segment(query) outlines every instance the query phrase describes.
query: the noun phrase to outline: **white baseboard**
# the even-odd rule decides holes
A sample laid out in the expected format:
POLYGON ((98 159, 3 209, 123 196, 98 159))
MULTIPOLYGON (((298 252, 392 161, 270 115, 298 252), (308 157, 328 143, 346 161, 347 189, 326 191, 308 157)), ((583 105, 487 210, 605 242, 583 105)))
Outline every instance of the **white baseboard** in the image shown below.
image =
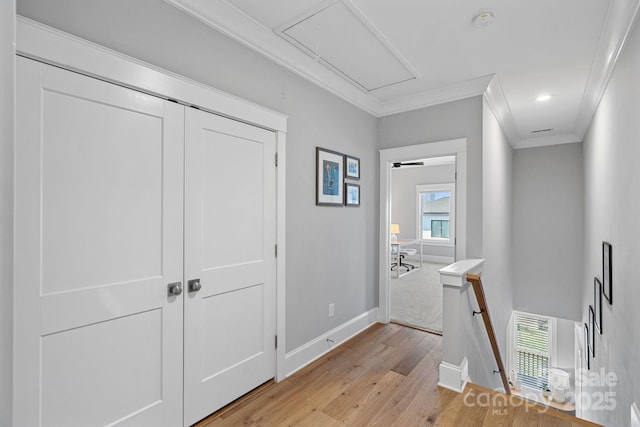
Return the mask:
POLYGON ((438 385, 456 392, 461 393, 464 389, 470 380, 468 372, 468 361, 466 357, 464 357, 460 366, 452 364, 442 361, 439 366, 439 380, 438 385))
POLYGON ((378 308, 376 307, 360 315, 295 349, 285 355, 285 376, 287 377, 314 361, 377 322, 378 308))
MULTIPOLYGON (((433 255, 429 255, 423 254, 422 258, 424 262, 429 262, 445 264, 451 264, 455 262, 454 257, 439 256, 433 255)), ((420 259, 420 254, 413 256, 405 258, 411 262, 411 261, 419 263, 420 259)))
POLYGON ((454 257, 439 256, 431 255, 423 255, 423 262, 430 262, 447 264, 451 264, 455 262, 455 261, 454 257))

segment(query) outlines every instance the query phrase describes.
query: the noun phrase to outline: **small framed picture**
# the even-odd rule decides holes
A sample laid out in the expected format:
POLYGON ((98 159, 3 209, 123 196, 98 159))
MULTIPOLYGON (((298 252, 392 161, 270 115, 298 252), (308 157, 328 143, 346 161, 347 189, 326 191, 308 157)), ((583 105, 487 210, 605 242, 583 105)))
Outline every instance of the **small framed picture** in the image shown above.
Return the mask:
POLYGON ((345 183, 345 205, 348 207, 358 207, 360 204, 360 185, 351 183, 345 183))
POLYGON ((318 147, 316 147, 316 205, 323 206, 343 206, 344 203, 343 186, 344 179, 343 174, 343 154, 318 147))
POLYGON ((598 278, 594 276, 594 323, 595 327, 601 335, 603 333, 602 324, 602 292, 603 288, 602 284, 598 278))
POLYGON ((586 322, 585 324, 584 322, 584 338, 583 336, 584 344, 584 358, 586 363, 586 367, 588 371, 590 368, 590 359, 591 355, 590 355, 589 334, 589 327, 586 322))
POLYGON ((591 353, 592 357, 595 357, 595 339, 594 314, 594 310, 592 306, 590 304, 589 309, 589 328, 590 332, 589 341, 589 346, 591 350, 591 353))
POLYGON ((360 178, 360 159, 356 157, 346 155, 344 156, 345 172, 345 178, 357 180, 361 179, 360 178))
POLYGON ((602 244, 602 258, 603 276, 603 293, 609 304, 612 304, 612 247, 610 243, 603 241, 602 244))

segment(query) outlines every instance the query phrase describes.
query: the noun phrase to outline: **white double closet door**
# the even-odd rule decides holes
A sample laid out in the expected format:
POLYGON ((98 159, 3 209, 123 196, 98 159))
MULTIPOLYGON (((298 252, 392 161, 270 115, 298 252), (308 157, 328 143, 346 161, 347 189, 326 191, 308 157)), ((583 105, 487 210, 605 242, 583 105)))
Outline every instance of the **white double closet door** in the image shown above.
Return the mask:
POLYGON ((275 138, 275 133, 24 58, 18 58, 15 224, 15 349, 14 406, 17 426, 178 426, 191 424, 275 376, 275 138))

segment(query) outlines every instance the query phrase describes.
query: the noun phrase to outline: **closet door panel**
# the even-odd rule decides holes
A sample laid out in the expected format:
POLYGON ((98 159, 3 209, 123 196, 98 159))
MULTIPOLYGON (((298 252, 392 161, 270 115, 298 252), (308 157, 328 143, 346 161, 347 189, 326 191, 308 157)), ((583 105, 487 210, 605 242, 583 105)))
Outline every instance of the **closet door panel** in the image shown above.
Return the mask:
POLYGON ((185 302, 185 425, 192 424, 275 376, 275 133, 193 109, 186 109, 185 170, 185 280, 200 279, 200 289, 188 292, 185 302))
POLYGON ((169 296, 167 283, 182 281, 183 171, 184 112, 180 105, 23 58, 18 59, 17 110, 15 268, 16 345, 15 388, 16 425, 53 426, 148 425, 181 425, 182 401, 182 296, 169 296))

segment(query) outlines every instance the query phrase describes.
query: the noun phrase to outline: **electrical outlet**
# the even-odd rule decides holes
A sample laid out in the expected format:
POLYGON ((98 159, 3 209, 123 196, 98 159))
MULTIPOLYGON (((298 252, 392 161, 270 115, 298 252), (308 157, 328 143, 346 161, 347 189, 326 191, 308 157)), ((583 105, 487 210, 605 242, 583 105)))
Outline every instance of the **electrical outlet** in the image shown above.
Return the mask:
POLYGON ((335 305, 334 303, 330 303, 329 306, 329 317, 333 317, 335 314, 335 305))

